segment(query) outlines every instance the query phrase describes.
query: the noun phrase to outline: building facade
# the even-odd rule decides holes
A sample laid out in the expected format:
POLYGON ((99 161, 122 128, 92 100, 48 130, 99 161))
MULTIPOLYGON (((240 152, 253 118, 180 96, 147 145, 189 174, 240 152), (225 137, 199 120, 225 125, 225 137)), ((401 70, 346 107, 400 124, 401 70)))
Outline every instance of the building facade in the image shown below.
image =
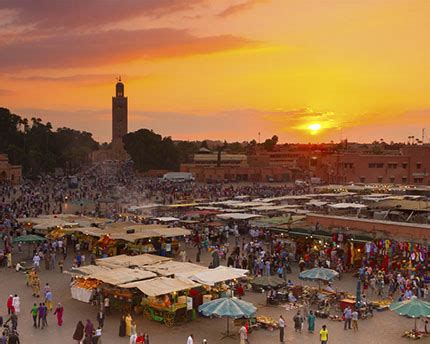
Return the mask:
POLYGON ((14 185, 17 185, 21 183, 22 177, 22 167, 19 165, 13 165, 9 163, 8 156, 5 154, 0 154, 0 182, 8 182, 14 185))
POLYGON ((343 152, 325 156, 318 161, 318 167, 315 171, 315 175, 328 183, 334 183, 338 184, 354 182, 355 183, 376 183, 397 184, 420 185, 430 185, 430 145, 405 145, 399 150, 398 154, 367 154, 343 152))

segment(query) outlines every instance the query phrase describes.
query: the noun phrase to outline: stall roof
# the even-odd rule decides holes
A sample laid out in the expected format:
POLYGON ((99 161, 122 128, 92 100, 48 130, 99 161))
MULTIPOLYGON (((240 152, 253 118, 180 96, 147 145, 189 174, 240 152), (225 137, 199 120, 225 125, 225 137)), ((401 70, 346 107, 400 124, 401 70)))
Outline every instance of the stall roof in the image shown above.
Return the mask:
POLYGON ((82 233, 86 235, 97 237, 100 237, 107 234, 106 231, 100 229, 96 227, 76 227, 74 228, 63 228, 62 230, 65 232, 77 232, 82 233))
POLYGON ((306 203, 307 206, 309 206, 322 207, 328 204, 328 202, 320 201, 316 200, 312 200, 306 203))
POLYGON ((274 211, 286 209, 290 208, 294 208, 297 206, 295 205, 261 205, 263 206, 259 206, 252 208, 252 210, 259 211, 274 211))
POLYGON ((246 274, 250 271, 242 269, 238 269, 224 266, 220 266, 214 269, 209 269, 205 271, 199 272, 190 277, 192 280, 200 283, 206 285, 213 285, 217 283, 235 279, 246 277, 246 274))
POLYGON ((172 204, 166 206, 168 207, 173 208, 177 208, 192 207, 197 206, 200 204, 198 203, 181 203, 177 204, 172 204))
POLYGON ((170 222, 179 221, 180 219, 175 217, 171 217, 165 216, 167 217, 157 217, 151 218, 160 222, 170 222))
POLYGON ((101 270, 97 272, 89 274, 85 277, 99 280, 105 283, 117 286, 128 283, 136 281, 144 280, 156 277, 157 275, 153 272, 140 269, 131 269, 123 267, 117 267, 119 268, 109 269, 105 271, 101 270))
POLYGON ((140 239, 144 239, 158 237, 175 237, 187 235, 191 235, 191 231, 183 228, 177 227, 167 228, 169 227, 160 227, 156 228, 152 228, 137 230, 133 233, 127 233, 126 231, 120 232, 116 232, 109 234, 110 238, 117 240, 123 240, 133 242, 140 239))
POLYGON ((391 209, 411 211, 430 212, 430 202, 428 201, 417 200, 399 199, 394 199, 390 197, 389 199, 381 200, 370 205, 370 207, 374 208, 387 209, 391 209))
POLYGON ((148 204, 136 206, 131 206, 128 208, 130 211, 134 211, 146 209, 150 209, 158 207, 162 207, 164 205, 160 204, 155 204, 156 203, 152 204, 148 204))
POLYGON ((188 279, 182 278, 177 278, 159 277, 148 280, 136 282, 120 285, 120 287, 127 288, 136 288, 140 290, 145 295, 153 297, 172 293, 190 289, 195 288, 201 285, 188 279))
POLYGON ((218 214, 217 217, 224 219, 244 220, 260 217, 260 215, 243 213, 230 213, 228 214, 218 214))
POLYGON ((142 267, 140 266, 150 265, 158 263, 165 261, 169 261, 172 259, 165 257, 149 254, 141 254, 143 255, 129 256, 125 255, 121 255, 105 258, 97 259, 96 261, 97 265, 101 266, 114 267, 124 267, 137 266, 142 267))
POLYGON ((339 203, 335 204, 330 204, 329 206, 330 208, 339 209, 360 209, 367 208, 367 206, 362 204, 354 203, 339 203))
POLYGON ((178 277, 177 276, 185 278, 189 278, 196 273, 203 271, 207 271, 209 269, 203 266, 191 263, 185 262, 170 261, 166 261, 158 264, 150 265, 144 267, 144 269, 158 274, 162 276, 173 276, 178 277))
POLYGON ((69 271, 66 272, 70 274, 89 276, 87 275, 98 274, 103 273, 111 270, 110 268, 102 266, 92 265, 85 265, 87 266, 82 266, 78 268, 73 268, 69 271))

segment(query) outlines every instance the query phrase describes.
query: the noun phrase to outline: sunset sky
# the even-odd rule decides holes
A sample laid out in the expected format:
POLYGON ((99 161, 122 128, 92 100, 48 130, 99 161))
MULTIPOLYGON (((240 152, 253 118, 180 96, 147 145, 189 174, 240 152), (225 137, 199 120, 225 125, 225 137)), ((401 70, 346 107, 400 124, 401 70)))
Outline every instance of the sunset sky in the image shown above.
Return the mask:
POLYGON ((342 138, 362 142, 382 139, 406 142, 409 135, 421 136, 421 129, 426 127, 430 138, 430 1, 422 0, 122 0, 62 1, 6 0, 0 2, 0 105, 22 116, 39 117, 52 122, 55 127, 64 126, 92 132, 98 141, 111 141, 111 98, 114 93, 115 77, 121 74, 129 101, 129 131, 147 127, 175 139, 193 139, 250 140, 278 135, 281 142, 325 142, 342 138))

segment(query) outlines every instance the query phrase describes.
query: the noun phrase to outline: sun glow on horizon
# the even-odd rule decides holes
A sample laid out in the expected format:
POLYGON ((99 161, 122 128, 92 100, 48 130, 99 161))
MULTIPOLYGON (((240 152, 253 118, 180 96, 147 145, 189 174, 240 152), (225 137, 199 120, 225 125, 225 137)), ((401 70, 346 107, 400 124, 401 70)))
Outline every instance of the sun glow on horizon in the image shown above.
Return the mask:
POLYGON ((321 124, 317 123, 313 123, 309 125, 308 128, 310 131, 312 135, 314 135, 318 133, 321 129, 321 124))

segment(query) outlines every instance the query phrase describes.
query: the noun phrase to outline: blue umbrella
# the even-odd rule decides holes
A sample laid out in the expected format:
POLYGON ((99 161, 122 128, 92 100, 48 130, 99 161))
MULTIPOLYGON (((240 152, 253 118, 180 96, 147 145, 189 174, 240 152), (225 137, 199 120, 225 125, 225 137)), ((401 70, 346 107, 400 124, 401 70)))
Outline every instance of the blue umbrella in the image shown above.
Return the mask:
POLYGON ((251 303, 240 300, 236 298, 232 298, 224 297, 200 305, 198 309, 204 316, 208 316, 227 317, 227 332, 226 336, 230 336, 229 333, 229 318, 240 318, 244 317, 248 318, 253 316, 256 314, 257 308, 251 303))

